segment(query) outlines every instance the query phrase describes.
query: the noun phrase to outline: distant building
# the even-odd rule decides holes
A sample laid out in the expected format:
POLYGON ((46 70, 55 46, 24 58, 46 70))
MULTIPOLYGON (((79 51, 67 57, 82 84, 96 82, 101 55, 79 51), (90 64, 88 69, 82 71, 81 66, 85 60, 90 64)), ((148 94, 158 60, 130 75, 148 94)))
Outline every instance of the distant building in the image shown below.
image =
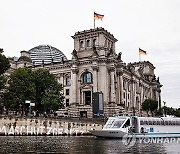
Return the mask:
POLYGON ((72 37, 74 40, 74 49, 72 52, 72 60, 67 60, 66 56, 59 50, 53 47, 46 45, 35 47, 28 51, 22 51, 21 56, 17 61, 11 60, 11 68, 9 69, 9 73, 20 67, 29 67, 33 69, 43 68, 47 69, 56 76, 57 80, 63 85, 63 90, 65 98, 64 103, 65 109, 61 110, 66 114, 78 117, 86 117, 91 118, 93 115, 93 98, 92 100, 93 93, 99 92, 103 94, 103 98, 102 102, 104 107, 104 114, 106 117, 121 113, 131 113, 135 112, 137 116, 142 114, 141 107, 142 102, 147 98, 151 98, 158 101, 160 108, 161 100, 161 85, 158 78, 155 77, 154 71, 155 67, 148 61, 130 63, 126 65, 121 58, 121 53, 116 54, 115 49, 115 44, 117 39, 103 28, 97 28, 74 33, 76 34, 72 37))

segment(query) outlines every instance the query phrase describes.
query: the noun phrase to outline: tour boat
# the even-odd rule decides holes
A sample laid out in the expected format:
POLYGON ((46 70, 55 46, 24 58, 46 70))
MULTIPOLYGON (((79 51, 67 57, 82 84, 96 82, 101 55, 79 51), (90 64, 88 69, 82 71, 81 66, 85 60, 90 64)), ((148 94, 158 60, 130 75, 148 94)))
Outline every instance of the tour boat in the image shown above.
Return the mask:
POLYGON ((121 138, 124 136, 129 137, 127 136, 131 137, 132 135, 137 138, 146 137, 162 137, 160 138, 169 137, 180 137, 180 118, 172 117, 148 117, 128 116, 117 116, 115 117, 109 117, 108 121, 107 121, 102 130, 91 130, 90 132, 97 137, 112 138, 121 138))

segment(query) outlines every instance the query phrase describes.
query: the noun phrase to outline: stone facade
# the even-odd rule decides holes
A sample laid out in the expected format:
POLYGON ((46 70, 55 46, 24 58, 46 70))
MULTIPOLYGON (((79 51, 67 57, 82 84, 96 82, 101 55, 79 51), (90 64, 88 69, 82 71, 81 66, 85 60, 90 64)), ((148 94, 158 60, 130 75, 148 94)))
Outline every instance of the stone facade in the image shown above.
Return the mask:
MULTIPOLYGON (((59 111, 61 112, 65 112, 69 115, 78 117, 83 116, 90 118, 92 117, 92 92, 102 92, 104 97, 104 106, 105 116, 108 117, 120 113, 131 113, 135 112, 137 116, 138 115, 142 115, 141 105, 144 100, 148 98, 152 98, 158 101, 160 108, 161 100, 161 85, 158 78, 155 77, 154 71, 155 67, 148 61, 130 63, 126 65, 121 58, 121 53, 116 54, 115 49, 115 44, 117 40, 113 35, 108 32, 103 28, 92 29, 75 33, 75 35, 71 37, 74 39, 74 49, 72 53, 72 58, 73 59, 59 62, 54 62, 47 64, 37 65, 33 65, 30 60, 26 60, 29 58, 19 58, 18 62, 11 61, 11 67, 9 71, 10 72, 20 67, 30 67, 33 69, 43 68, 48 69, 51 73, 55 75, 58 81, 62 84, 64 88, 63 90, 65 98, 64 105, 65 103, 65 109, 59 111)), ((21 51, 22 56, 30 57, 26 51, 21 51)))

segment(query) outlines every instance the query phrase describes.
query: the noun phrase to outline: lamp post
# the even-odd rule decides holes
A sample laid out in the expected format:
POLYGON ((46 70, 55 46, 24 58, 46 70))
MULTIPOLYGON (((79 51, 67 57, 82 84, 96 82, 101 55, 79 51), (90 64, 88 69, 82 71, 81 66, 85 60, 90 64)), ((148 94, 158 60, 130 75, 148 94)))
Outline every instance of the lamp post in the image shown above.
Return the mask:
POLYGON ((31 114, 31 107, 35 106, 35 103, 31 103, 31 101, 27 100, 24 102, 27 104, 29 104, 29 114, 31 114))

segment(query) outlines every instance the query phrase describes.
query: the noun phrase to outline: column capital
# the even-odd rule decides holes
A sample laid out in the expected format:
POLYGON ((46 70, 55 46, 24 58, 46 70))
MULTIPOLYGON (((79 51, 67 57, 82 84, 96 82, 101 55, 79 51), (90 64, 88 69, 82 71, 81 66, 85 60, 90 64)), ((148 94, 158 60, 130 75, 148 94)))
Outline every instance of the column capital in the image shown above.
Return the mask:
POLYGON ((79 72, 77 68, 73 68, 71 69, 73 74, 77 74, 79 72))
POLYGON ((114 72, 115 71, 115 67, 109 67, 108 70, 110 72, 114 72))
POLYGON ((94 70, 92 71, 98 71, 99 69, 99 67, 95 65, 90 67, 94 70))
POLYGON ((122 76, 123 75, 123 71, 117 71, 117 73, 116 73, 118 76, 122 76))

